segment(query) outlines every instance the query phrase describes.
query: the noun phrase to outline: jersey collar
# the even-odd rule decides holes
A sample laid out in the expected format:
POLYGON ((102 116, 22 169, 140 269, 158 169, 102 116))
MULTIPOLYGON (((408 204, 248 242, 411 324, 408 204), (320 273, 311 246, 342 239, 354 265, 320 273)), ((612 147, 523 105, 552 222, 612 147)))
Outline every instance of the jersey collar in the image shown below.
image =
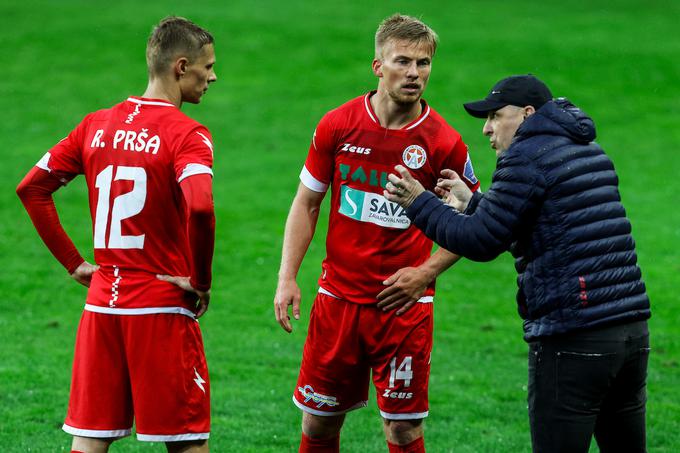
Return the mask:
POLYGON ((133 96, 129 96, 127 101, 140 105, 160 106, 167 107, 175 107, 175 105, 169 102, 164 100, 145 98, 133 96))

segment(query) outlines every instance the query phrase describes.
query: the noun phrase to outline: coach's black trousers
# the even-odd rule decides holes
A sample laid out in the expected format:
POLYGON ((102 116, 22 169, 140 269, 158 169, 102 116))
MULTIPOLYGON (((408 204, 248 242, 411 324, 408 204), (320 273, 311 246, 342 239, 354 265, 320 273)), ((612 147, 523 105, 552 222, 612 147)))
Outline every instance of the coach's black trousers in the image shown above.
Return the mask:
POLYGON ((533 453, 587 453, 593 434, 602 453, 637 453, 646 451, 645 423, 646 381, 649 350, 649 337, 646 320, 632 323, 570 333, 541 339, 529 343, 529 360, 528 401, 533 453))

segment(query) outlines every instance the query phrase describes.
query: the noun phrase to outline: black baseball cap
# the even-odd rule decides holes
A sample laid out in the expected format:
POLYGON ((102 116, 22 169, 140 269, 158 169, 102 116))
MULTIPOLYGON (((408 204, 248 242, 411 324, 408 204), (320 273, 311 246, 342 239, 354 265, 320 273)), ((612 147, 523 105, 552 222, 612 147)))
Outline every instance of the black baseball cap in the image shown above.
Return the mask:
POLYGON ((516 75, 505 78, 495 84, 485 99, 464 104, 464 107, 469 114, 478 118, 486 118, 489 112, 497 110, 508 105, 523 107, 531 104, 536 110, 552 99, 552 94, 547 86, 542 81, 530 74, 525 75, 516 75))

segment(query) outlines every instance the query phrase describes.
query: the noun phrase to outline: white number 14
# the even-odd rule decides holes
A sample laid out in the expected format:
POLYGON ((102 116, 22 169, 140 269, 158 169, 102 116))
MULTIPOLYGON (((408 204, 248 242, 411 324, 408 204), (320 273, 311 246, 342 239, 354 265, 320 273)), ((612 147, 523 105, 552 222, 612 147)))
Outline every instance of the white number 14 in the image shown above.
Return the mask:
POLYGON ((121 222, 140 213, 144 207, 147 191, 147 176, 143 167, 137 167, 119 166, 113 179, 114 165, 109 165, 96 176, 95 187, 99 190, 95 215, 94 248, 129 249, 143 249, 145 234, 137 235, 121 235, 121 222), (133 181, 132 191, 116 196, 113 201, 113 206, 110 211, 110 198, 111 186, 113 181, 124 180, 133 181), (106 235, 108 225, 109 209, 111 214, 111 223, 107 242, 106 235))
POLYGON ((395 388, 395 380, 404 380, 404 386, 409 387, 413 377, 412 364, 412 356, 406 356, 397 368, 396 363, 397 358, 393 357, 390 363, 390 371, 389 388, 395 388))

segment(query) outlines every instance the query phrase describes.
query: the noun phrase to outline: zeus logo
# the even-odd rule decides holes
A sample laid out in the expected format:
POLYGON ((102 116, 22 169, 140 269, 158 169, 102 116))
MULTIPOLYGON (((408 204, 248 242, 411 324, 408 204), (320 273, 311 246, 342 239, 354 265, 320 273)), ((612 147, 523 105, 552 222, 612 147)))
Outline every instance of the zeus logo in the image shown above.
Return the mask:
POLYGON ((353 145, 349 143, 345 143, 342 148, 341 151, 342 151, 359 154, 368 155, 372 152, 371 148, 367 148, 356 146, 353 145))
POLYGON ((382 396, 383 398, 400 399, 412 399, 414 393, 410 392, 394 392, 390 390, 392 389, 387 388, 384 392, 382 396))

